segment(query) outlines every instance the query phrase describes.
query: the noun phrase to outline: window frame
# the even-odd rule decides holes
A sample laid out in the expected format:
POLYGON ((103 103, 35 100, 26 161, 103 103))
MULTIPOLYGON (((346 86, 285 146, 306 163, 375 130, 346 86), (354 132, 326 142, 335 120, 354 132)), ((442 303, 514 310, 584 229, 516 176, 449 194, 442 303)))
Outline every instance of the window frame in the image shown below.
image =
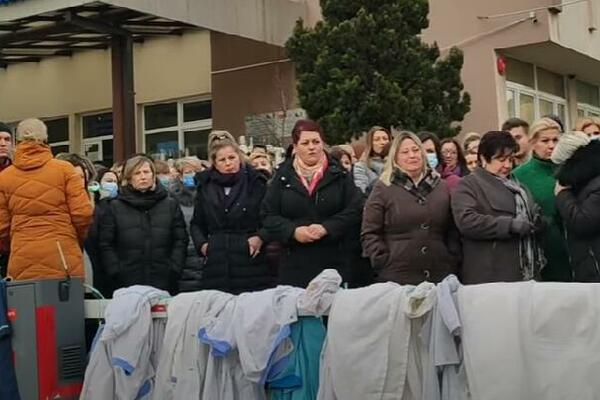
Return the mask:
POLYGON ((147 135, 175 131, 177 132, 178 148, 179 152, 183 154, 186 152, 185 140, 185 132, 195 130, 212 130, 212 110, 211 113, 211 118, 207 119, 184 122, 184 105, 197 102, 210 101, 212 106, 212 96, 201 96, 197 97, 156 102, 143 104, 142 107, 142 119, 141 117, 143 134, 142 143, 142 147, 145 153, 149 153, 147 146, 147 135), (159 104, 169 104, 172 103, 177 103, 177 125, 155 129, 146 130, 145 121, 146 111, 147 107, 159 104))
MULTIPOLYGON (((515 116, 520 118, 520 93, 534 97, 534 120, 538 119, 542 116, 540 110, 540 100, 551 102, 553 106, 552 109, 552 113, 556 115, 560 115, 559 110, 559 105, 564 106, 565 111, 564 120, 563 122, 565 127, 570 126, 569 110, 567 98, 562 98, 553 94, 542 91, 538 89, 538 68, 542 68, 535 64, 531 63, 534 73, 534 88, 518 83, 506 80, 506 94, 510 91, 514 92, 515 112, 515 116)), ((566 95, 568 90, 566 77, 562 75, 563 80, 564 92, 566 95)), ((507 97, 506 106, 507 114, 511 114, 508 108, 508 95, 507 97)), ((548 70, 549 72, 556 73, 556 72, 548 70)))

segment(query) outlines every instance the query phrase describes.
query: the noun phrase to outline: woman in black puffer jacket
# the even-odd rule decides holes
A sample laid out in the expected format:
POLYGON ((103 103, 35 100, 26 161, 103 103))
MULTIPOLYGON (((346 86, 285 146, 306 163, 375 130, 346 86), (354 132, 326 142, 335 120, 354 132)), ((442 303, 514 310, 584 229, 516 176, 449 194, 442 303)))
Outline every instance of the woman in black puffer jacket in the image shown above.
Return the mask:
POLYGON ((267 178, 242 161, 242 156, 235 142, 225 136, 221 139, 211 141, 209 151, 213 167, 197 175, 197 192, 194 213, 190 228, 193 241, 198 253, 205 257, 205 265, 202 277, 202 288, 220 290, 236 294, 246 291, 262 290, 273 286, 274 279, 267 266, 263 243, 266 239, 260 223, 260 206, 266 191, 267 178))
POLYGON ((560 140, 552 156, 552 160, 561 165, 557 174, 556 204, 567 230, 567 239, 575 282, 600 282, 600 140, 590 140, 583 132, 575 132, 564 135, 560 140))
POLYGON ((120 191, 116 199, 111 201, 101 221, 99 230, 102 265, 107 274, 115 284, 115 288, 124 287, 138 284, 151 286, 174 293, 176 289, 174 285, 184 264, 188 239, 182 212, 177 201, 169 196, 165 188, 157 182, 152 160, 144 156, 134 156, 125 163, 120 191))

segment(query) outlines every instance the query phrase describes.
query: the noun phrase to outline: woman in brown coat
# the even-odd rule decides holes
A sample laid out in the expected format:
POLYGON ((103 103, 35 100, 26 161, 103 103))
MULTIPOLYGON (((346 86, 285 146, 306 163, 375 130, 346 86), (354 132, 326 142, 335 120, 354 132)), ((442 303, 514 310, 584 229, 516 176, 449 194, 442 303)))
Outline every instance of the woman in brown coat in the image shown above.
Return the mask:
POLYGON ((82 180, 73 167, 67 162, 53 159, 50 148, 47 144, 47 128, 40 120, 30 119, 20 123, 17 129, 17 145, 14 163, 0 175, 0 240, 10 240, 11 250, 7 274, 16 280, 62 278, 66 276, 59 249, 59 244, 64 255, 69 275, 75 277, 84 277, 84 272, 81 246, 93 218, 93 207, 82 180))
POLYGON ((462 282, 466 284, 473 284, 504 281, 516 281, 533 279, 538 275, 544 263, 544 258, 537 241, 536 234, 543 226, 539 210, 528 191, 511 177, 515 154, 518 150, 518 145, 509 132, 499 131, 485 133, 480 143, 478 156, 482 167, 476 169, 468 176, 462 179, 452 196, 452 208, 456 224, 462 236, 463 262, 461 274, 462 282))
POLYGON ((402 284, 418 284, 425 280, 436 283, 441 281, 449 274, 456 273, 459 255, 459 247, 451 216, 449 191, 439 174, 430 168, 421 141, 411 132, 401 132, 394 140, 383 172, 379 180, 375 185, 365 207, 361 236, 364 254, 369 257, 380 281, 392 281, 402 284))

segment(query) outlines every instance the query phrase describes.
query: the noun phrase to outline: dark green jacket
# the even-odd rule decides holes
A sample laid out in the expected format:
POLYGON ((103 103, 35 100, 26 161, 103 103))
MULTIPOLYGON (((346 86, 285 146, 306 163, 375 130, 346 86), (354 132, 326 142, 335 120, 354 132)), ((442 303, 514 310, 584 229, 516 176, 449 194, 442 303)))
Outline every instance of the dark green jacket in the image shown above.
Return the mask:
POLYGON ((555 173, 557 166, 550 161, 544 161, 534 156, 529 161, 515 169, 513 174, 516 179, 530 190, 534 199, 542 210, 547 226, 541 243, 548 262, 542 273, 542 279, 546 281, 572 281, 572 273, 562 220, 556 207, 556 202, 554 192, 556 182, 555 173))

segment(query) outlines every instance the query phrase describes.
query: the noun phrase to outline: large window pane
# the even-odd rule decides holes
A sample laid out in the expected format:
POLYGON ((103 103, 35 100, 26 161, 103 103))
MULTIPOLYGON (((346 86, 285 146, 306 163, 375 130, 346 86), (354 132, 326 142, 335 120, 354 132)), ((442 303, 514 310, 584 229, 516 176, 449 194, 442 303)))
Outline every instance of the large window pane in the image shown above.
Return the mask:
POLYGON ((113 134, 113 117, 112 113, 104 113, 82 117, 83 129, 83 137, 86 138, 111 135, 113 134))
POLYGON ((548 71, 542 68, 537 68, 538 90, 544 92, 552 94, 562 98, 566 97, 565 96, 564 80, 562 76, 558 74, 548 71))
POLYGON ((152 130, 157 129, 177 126, 177 103, 168 103, 166 104, 158 104, 144 107, 144 112, 145 130, 152 130))
POLYGON ((212 104, 210 100, 208 101, 204 101, 188 103, 183 104, 183 118, 184 122, 197 121, 197 120, 212 119, 212 104))
POLYGON ((46 121, 45 122, 48 132, 48 141, 50 144, 58 142, 69 141, 69 135, 68 118, 62 118, 46 121))
POLYGON ((178 131, 168 131, 152 134, 147 134, 145 138, 146 140, 146 152, 152 154, 163 154, 167 157, 179 157, 178 135, 178 131))
POLYGON ((542 116, 555 113, 554 112, 554 108, 552 102, 542 99, 540 99, 539 102, 539 115, 542 116))
POLYGON ((532 96, 521 93, 520 96, 520 105, 519 114, 521 118, 525 120, 529 123, 532 123, 535 118, 534 105, 534 97, 532 96))
POLYGON ((507 98, 508 114, 509 118, 517 117, 516 116, 516 107, 515 96, 515 92, 511 90, 507 90, 507 98))
POLYGON ((578 103, 583 103, 598 107, 600 107, 600 98, 599 87, 579 81, 577 81, 577 99, 578 103))
POLYGON ((51 150, 53 155, 55 156, 60 153, 69 153, 69 145, 59 145, 55 146, 51 146, 51 150))
POLYGON ((531 64, 508 58, 506 61, 506 76, 507 80, 513 82, 521 84, 529 87, 534 88, 535 84, 534 77, 534 68, 532 64, 531 64))
POLYGON ((196 156, 201 159, 208 159, 207 145, 208 137, 211 131, 210 129, 207 130, 200 130, 188 131, 184 132, 184 136, 185 148, 190 156, 196 156))

